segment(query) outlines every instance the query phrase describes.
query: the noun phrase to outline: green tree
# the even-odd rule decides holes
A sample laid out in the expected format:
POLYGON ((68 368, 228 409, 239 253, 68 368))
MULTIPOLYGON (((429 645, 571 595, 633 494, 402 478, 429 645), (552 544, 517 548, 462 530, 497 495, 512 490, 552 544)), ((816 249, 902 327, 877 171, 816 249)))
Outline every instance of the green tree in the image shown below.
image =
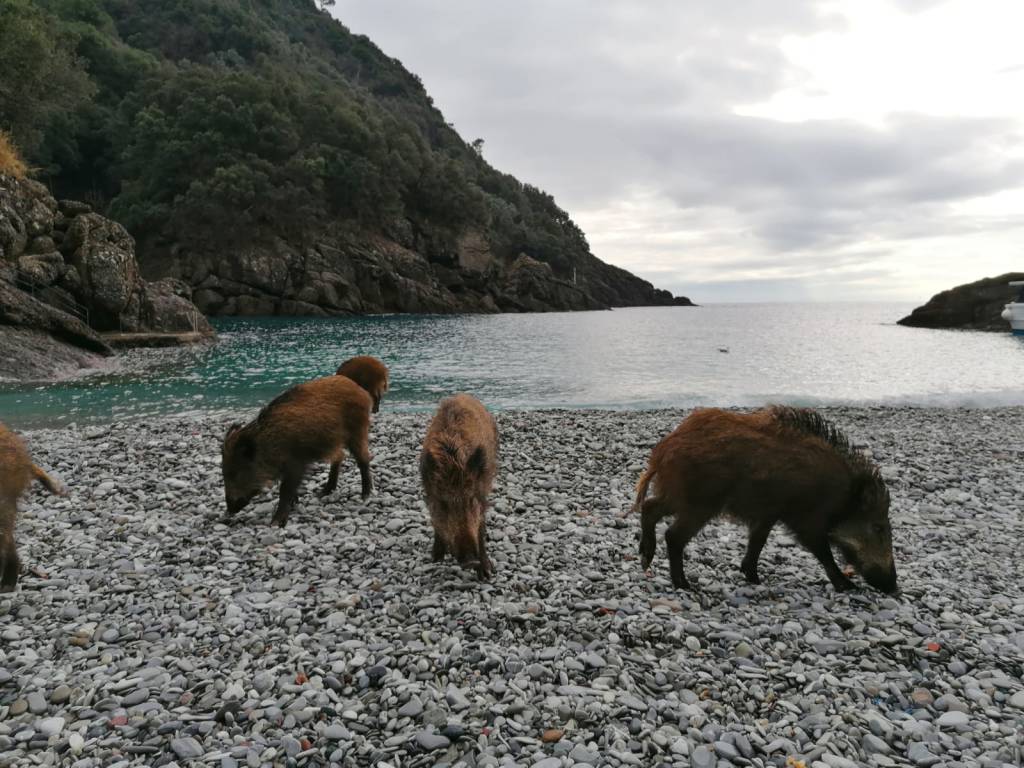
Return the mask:
POLYGON ((75 53, 75 39, 58 20, 29 0, 0 0, 0 122, 0 127, 9 131, 17 143, 30 158, 38 151, 48 131, 57 130, 66 136, 74 130, 67 116, 92 97, 96 89, 75 53))

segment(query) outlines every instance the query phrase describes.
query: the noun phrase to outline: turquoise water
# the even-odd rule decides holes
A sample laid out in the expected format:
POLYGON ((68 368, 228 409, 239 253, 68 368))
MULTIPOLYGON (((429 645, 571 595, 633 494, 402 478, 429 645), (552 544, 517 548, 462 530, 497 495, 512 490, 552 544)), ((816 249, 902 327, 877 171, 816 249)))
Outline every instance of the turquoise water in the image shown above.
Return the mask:
POLYGON ((473 392, 492 408, 579 407, 642 408, 703 405, 759 405, 769 401, 803 405, 897 403, 921 405, 968 406, 1024 404, 1024 339, 1005 334, 911 329, 894 325, 912 306, 895 304, 739 304, 688 308, 641 308, 599 312, 522 315, 450 316, 382 316, 336 319, 273 318, 216 320, 220 338, 216 346, 187 349, 133 351, 120 362, 120 370, 47 386, 0 385, 0 420, 17 427, 50 426, 203 411, 253 410, 293 383, 332 373, 345 358, 362 352, 382 357, 391 369, 392 385, 384 409, 430 409, 441 396, 460 390, 473 392))

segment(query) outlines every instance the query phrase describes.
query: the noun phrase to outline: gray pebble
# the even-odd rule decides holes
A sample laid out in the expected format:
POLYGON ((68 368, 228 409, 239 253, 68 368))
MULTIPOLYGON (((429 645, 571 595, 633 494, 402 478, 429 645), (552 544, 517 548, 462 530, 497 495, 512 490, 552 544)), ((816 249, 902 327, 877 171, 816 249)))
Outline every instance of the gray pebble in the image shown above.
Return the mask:
POLYGON ((432 751, 447 748, 451 743, 448 738, 435 732, 423 731, 416 735, 415 739, 417 744, 425 751, 432 751))
POLYGON ((944 713, 937 718, 936 723, 940 728, 957 728, 969 725, 969 718, 966 713, 958 710, 951 710, 944 713))
POLYGON ((170 745, 172 750, 179 758, 184 760, 198 758, 203 756, 205 752, 201 744, 194 737, 187 737, 173 739, 170 745))

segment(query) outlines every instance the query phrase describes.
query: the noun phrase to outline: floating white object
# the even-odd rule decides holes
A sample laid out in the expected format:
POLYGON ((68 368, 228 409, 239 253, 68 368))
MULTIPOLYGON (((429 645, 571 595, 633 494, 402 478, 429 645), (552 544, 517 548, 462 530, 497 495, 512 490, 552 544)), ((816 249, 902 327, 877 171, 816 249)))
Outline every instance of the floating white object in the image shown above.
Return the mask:
POLYGON ((1018 289, 1018 294, 1015 300, 1006 304, 1001 316, 1005 320, 1010 323, 1013 335, 1024 335, 1024 281, 1012 281, 1009 285, 1018 289))

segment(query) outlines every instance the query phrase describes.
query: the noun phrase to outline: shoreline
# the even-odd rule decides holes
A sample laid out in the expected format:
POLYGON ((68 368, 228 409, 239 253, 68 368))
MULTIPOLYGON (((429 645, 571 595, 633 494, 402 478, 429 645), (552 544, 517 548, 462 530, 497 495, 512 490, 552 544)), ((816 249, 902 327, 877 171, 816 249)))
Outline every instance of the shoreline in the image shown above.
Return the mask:
POLYGON ((890 485, 899 598, 868 590, 836 595, 816 562, 780 531, 771 535, 762 560, 762 586, 747 586, 738 570, 746 537, 730 523, 713 523, 686 550, 695 594, 671 589, 661 532, 650 578, 636 563, 637 516, 621 518, 652 447, 689 409, 645 411, 550 410, 496 412, 503 444, 487 528, 496 577, 484 585, 452 563, 430 564, 430 528, 419 490, 416 452, 431 413, 394 414, 385 400, 370 429, 375 492, 364 506, 358 499, 358 473, 349 459, 342 466, 339 489, 325 500, 316 495, 327 466, 310 473, 287 529, 268 527, 276 495, 260 495, 230 526, 224 525, 218 442, 236 414, 24 432, 32 457, 67 483, 70 496, 56 499, 36 490, 24 500, 16 535, 26 570, 20 591, 0 597, 0 762, 18 762, 52 748, 66 764, 89 757, 97 767, 121 752, 131 765, 271 763, 428 766, 469 756, 477 766, 547 765, 784 765, 789 756, 838 768, 882 756, 898 764, 1014 763, 1024 722, 1024 601, 1018 545, 1024 536, 1024 409, 823 408, 856 445, 868 447, 890 485))
MULTIPOLYGON (((773 405, 811 408, 833 418, 849 413, 863 412, 872 414, 909 412, 1002 415, 1024 418, 1024 403, 1001 403, 970 405, 957 404, 883 403, 859 404, 818 404, 806 398, 778 398, 765 400, 757 404, 701 404, 697 405, 627 404, 613 406, 598 404, 592 406, 575 404, 562 406, 543 404, 533 406, 485 404, 493 414, 614 415, 677 415, 679 419, 697 408, 718 408, 730 411, 749 412, 773 405)), ((133 425, 175 423, 184 426, 212 421, 247 421, 253 419, 266 402, 247 407, 225 407, 183 411, 177 414, 159 413, 129 413, 113 414, 105 418, 86 418, 55 426, 37 425, 35 416, 29 420, 7 417, 4 423, 22 435, 66 431, 108 429, 116 425, 133 425)), ((415 417, 434 413, 437 403, 389 403, 386 413, 398 417, 415 417)))

